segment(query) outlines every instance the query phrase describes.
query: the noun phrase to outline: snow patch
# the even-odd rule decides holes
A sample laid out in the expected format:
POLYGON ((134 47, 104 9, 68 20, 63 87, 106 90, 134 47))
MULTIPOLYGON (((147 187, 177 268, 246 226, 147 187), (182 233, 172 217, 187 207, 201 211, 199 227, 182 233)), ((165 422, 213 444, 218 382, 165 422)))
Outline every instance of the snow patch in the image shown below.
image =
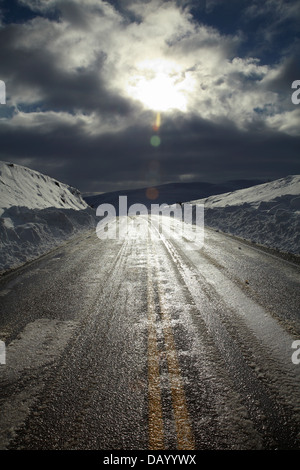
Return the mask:
POLYGON ((294 254, 300 254, 300 175, 294 175, 271 182, 258 185, 252 187, 193 201, 192 204, 205 204, 205 225, 268 247, 294 254))
POLYGON ((43 387, 48 370, 45 366, 49 365, 59 356, 66 346, 77 327, 77 323, 73 321, 62 321, 43 318, 28 324, 18 338, 10 343, 6 349, 6 364, 0 366, 0 378, 3 393, 9 395, 1 399, 0 404, 1 413, 0 416, 0 450, 5 450, 11 441, 15 436, 16 431, 22 426, 43 387), (9 390, 13 390, 12 394, 9 390))
POLYGON ((79 191, 74 188, 33 170, 17 165, 0 161, 0 241, 0 272, 4 272, 10 269, 15 268, 44 254, 68 239, 86 230, 94 228, 96 223, 94 212, 83 199, 79 191))

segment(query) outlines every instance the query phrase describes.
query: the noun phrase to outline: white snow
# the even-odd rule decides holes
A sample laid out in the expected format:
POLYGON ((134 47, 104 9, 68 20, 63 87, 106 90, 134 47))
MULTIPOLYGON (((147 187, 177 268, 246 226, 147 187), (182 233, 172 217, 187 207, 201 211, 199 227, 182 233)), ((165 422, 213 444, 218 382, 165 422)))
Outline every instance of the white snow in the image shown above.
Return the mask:
POLYGON ((73 321, 62 321, 45 318, 41 318, 27 324, 18 337, 7 346, 6 355, 6 366, 0 368, 0 381, 8 387, 13 387, 15 391, 9 398, 1 399, 0 405, 1 411, 0 444, 0 450, 6 450, 10 442, 15 436, 17 431, 24 423, 30 412, 31 407, 35 404, 38 396, 44 388, 49 372, 49 367, 62 352, 78 326, 77 322, 73 321))
POLYGON ((49 251, 69 238, 74 236, 84 230, 90 229, 95 226, 95 214, 82 198, 78 190, 31 169, 18 165, 0 161, 0 272, 4 272, 10 269, 15 268, 49 251))
POLYGON ((205 225, 259 244, 285 252, 300 255, 300 175, 293 175, 270 182, 231 192, 193 201, 192 204, 204 204, 205 210, 205 225))

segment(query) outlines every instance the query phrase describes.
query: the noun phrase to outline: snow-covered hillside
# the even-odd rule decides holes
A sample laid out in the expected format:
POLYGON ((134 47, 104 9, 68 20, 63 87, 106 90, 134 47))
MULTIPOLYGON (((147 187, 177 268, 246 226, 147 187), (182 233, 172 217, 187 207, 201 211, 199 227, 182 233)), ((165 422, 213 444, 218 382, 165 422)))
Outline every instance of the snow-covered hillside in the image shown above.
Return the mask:
POLYGON ((0 272, 16 267, 45 253, 69 238, 84 230, 94 227, 95 223, 94 211, 86 204, 78 190, 40 173, 25 167, 5 162, 0 162, 0 272))
POLYGON ((204 204, 205 210, 205 225, 209 226, 259 244, 294 254, 300 254, 300 175, 294 175, 270 182, 231 192, 194 201, 191 203, 204 204))

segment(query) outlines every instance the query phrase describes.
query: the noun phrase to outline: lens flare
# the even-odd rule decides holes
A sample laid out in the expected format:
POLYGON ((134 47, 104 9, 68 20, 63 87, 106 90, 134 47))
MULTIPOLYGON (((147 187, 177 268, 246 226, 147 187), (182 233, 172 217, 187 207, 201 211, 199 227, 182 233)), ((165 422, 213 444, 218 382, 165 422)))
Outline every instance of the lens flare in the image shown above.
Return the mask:
POLYGON ((149 187, 151 188, 147 188, 146 192, 146 196, 149 200, 153 200, 157 199, 159 195, 159 191, 154 187, 149 187))
POLYGON ((156 113, 156 118, 155 122, 153 126, 153 130, 157 132, 159 130, 161 123, 161 113, 159 112, 156 113))
POLYGON ((160 137, 156 135, 153 135, 150 140, 151 145, 154 147, 158 147, 160 145, 161 141, 160 137))

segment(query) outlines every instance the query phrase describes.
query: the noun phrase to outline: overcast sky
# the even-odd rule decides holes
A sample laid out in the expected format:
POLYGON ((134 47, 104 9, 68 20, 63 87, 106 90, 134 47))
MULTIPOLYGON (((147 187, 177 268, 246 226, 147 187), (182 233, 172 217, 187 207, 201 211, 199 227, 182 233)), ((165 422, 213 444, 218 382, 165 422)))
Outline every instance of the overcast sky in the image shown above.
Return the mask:
POLYGON ((292 82, 300 79, 300 60, 299 33, 300 15, 299 0, 174 0, 170 1, 154 0, 0 0, 0 79, 6 83, 6 105, 0 104, 0 126, 1 160, 17 163, 42 172, 89 193, 148 186, 162 183, 199 181, 222 182, 234 179, 274 179, 300 172, 300 106, 292 102, 292 82))

